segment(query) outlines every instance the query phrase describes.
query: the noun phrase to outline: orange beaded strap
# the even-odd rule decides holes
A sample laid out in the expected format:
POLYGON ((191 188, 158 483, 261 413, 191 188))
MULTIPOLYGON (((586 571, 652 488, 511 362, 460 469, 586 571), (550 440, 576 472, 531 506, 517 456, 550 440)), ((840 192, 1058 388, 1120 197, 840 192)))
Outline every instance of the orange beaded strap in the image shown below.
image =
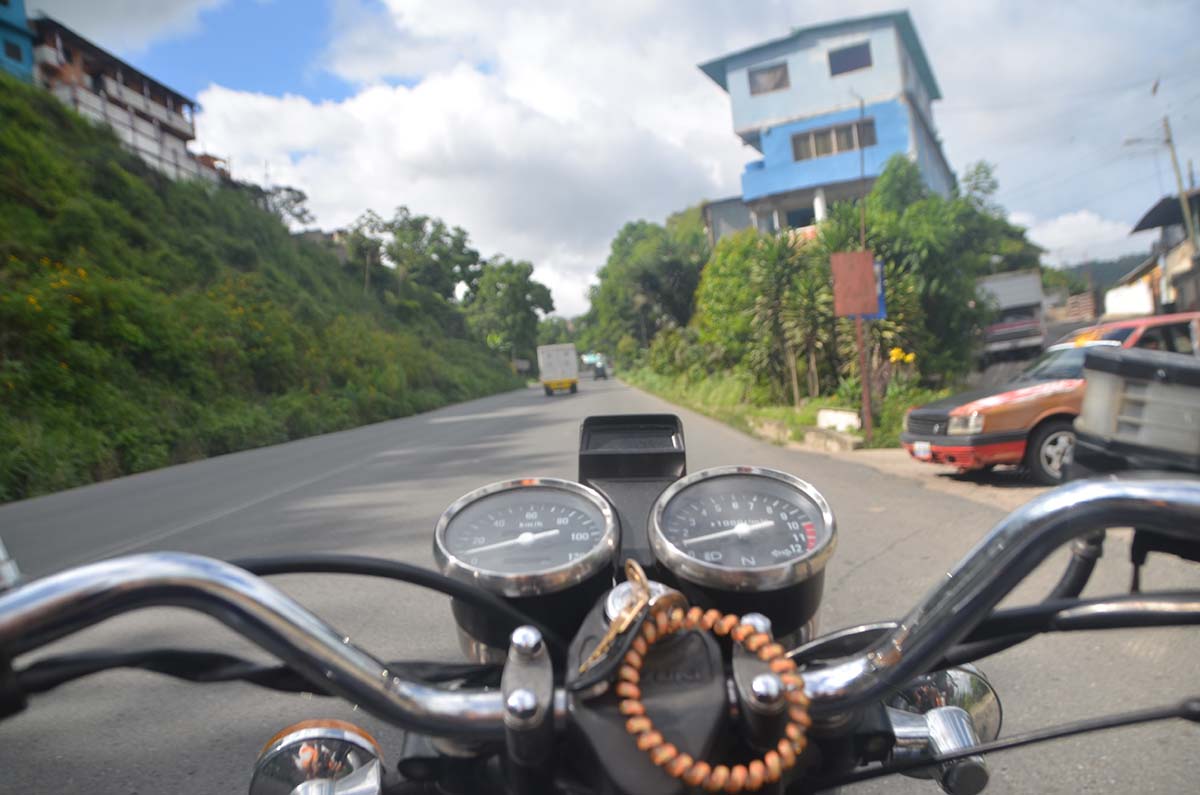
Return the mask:
POLYGON ((805 731, 811 726, 803 679, 795 673, 795 663, 787 657, 785 648, 734 615, 724 615, 718 611, 693 607, 686 611, 679 608, 656 612, 646 620, 619 668, 616 692, 621 699, 619 709, 627 718, 626 729, 635 739, 638 748, 646 752, 653 764, 692 787, 701 787, 707 791, 733 793, 758 790, 766 783, 779 781, 784 770, 791 768, 806 745, 805 731), (656 731, 641 699, 640 672, 649 649, 656 641, 682 629, 687 630, 700 629, 713 632, 719 636, 727 635, 767 663, 785 685, 788 704, 788 719, 784 734, 775 748, 747 765, 710 765, 681 752, 656 731))

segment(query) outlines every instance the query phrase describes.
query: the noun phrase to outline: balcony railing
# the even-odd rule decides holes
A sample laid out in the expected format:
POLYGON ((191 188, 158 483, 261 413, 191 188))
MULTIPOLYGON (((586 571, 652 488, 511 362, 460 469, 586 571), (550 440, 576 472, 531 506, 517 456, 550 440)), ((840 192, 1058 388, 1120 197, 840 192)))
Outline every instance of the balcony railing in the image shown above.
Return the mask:
POLYGON ((189 139, 194 137, 194 127, 191 121, 178 112, 170 110, 165 106, 152 100, 141 93, 107 76, 103 76, 103 83, 106 93, 115 100, 125 105, 148 115, 189 139))

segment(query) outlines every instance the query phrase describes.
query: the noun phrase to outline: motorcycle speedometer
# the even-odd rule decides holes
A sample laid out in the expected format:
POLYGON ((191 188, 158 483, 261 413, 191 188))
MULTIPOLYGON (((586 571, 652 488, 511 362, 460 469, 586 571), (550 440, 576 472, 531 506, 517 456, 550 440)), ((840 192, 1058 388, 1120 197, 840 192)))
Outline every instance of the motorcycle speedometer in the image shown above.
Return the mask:
POLYGON ((728 612, 762 612, 774 621, 777 635, 790 634, 810 619, 819 605, 825 566, 836 544, 836 523, 827 501, 813 485, 782 471, 750 466, 727 466, 701 470, 674 483, 658 498, 651 513, 650 540, 656 558, 694 602, 716 606, 728 612))
MULTIPOLYGON (((619 543, 616 516, 607 501, 592 489, 572 481, 550 478, 529 478, 492 484, 468 493, 449 506, 435 526, 433 554, 442 573, 480 587, 513 602, 521 610, 569 636, 595 599, 611 585, 612 559, 619 543)), ((490 655, 470 644, 481 644, 495 651, 506 647, 508 627, 500 627, 457 600, 452 604, 460 627, 471 639, 462 644, 471 659, 485 659, 490 655)))

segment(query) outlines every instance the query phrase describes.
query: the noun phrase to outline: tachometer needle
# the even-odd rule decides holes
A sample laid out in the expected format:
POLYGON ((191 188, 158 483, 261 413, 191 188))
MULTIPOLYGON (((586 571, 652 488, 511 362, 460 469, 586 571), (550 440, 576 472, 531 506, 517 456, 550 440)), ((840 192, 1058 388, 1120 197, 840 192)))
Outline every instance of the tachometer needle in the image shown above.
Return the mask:
POLYGON ((467 550, 467 554, 476 554, 515 545, 528 545, 540 539, 558 535, 559 531, 557 528, 536 533, 528 532, 524 532, 513 538, 503 541, 498 542, 467 550))
POLYGON ((708 534, 703 536, 687 539, 683 541, 683 546, 688 546, 698 543, 714 539, 732 535, 744 536, 756 530, 774 526, 775 522, 771 520, 764 520, 753 523, 739 523, 728 529, 708 534))

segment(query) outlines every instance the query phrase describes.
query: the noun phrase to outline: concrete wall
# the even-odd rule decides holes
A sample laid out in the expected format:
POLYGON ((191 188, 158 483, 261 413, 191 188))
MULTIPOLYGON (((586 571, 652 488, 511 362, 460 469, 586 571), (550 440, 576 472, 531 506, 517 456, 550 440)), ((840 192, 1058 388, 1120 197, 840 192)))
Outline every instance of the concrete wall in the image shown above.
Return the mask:
POLYGON ((214 183, 220 181, 216 171, 200 164, 188 150, 184 140, 151 122, 97 94, 77 86, 61 83, 52 86, 52 93, 60 100, 96 123, 108 125, 123 144, 155 169, 173 179, 202 179, 214 183))
POLYGON ((949 196, 956 183, 955 178, 946 161, 938 143, 930 134, 929 130, 917 113, 910 106, 910 117, 914 138, 914 157, 927 183, 932 190, 944 196, 949 196))
POLYGON ((33 55, 32 40, 22 36, 6 27, 0 25, 0 66, 24 81, 33 82, 33 55), (13 60, 8 56, 7 51, 9 45, 14 45, 20 50, 21 56, 19 60, 13 60))
MULTIPOLYGON (((924 82, 922 81, 914 63, 906 48, 898 45, 898 49, 902 73, 902 80, 905 92, 911 97, 917 108, 932 125, 933 119, 931 101, 924 82)), ((899 40, 899 33, 895 32, 898 40, 899 40)))
POLYGON ((735 132, 741 133, 842 108, 857 107, 853 91, 869 102, 899 95, 903 89, 898 37, 891 23, 883 22, 852 32, 821 35, 780 44, 769 50, 733 59, 727 70, 726 81, 731 100, 735 132), (835 76, 830 75, 828 57, 829 50, 862 43, 870 41, 872 66, 835 76), (766 66, 780 62, 788 63, 789 88, 758 95, 750 95, 748 73, 750 68, 766 66))
MULTIPOLYGON (((742 176, 743 200, 749 201, 784 192, 858 179, 860 174, 860 159, 858 150, 795 162, 792 146, 792 137, 795 133, 858 121, 860 110, 855 107, 775 127, 762 132, 762 149, 765 158, 747 164, 742 176)), ((889 158, 895 154, 910 154, 911 146, 909 108, 900 99, 866 105, 865 116, 875 121, 877 144, 863 150, 866 177, 878 176, 889 158)))
POLYGON ((751 226, 752 222, 749 208, 742 202, 741 197, 734 197, 729 199, 707 203, 704 208, 705 222, 710 234, 710 242, 714 243, 723 237, 751 226))

